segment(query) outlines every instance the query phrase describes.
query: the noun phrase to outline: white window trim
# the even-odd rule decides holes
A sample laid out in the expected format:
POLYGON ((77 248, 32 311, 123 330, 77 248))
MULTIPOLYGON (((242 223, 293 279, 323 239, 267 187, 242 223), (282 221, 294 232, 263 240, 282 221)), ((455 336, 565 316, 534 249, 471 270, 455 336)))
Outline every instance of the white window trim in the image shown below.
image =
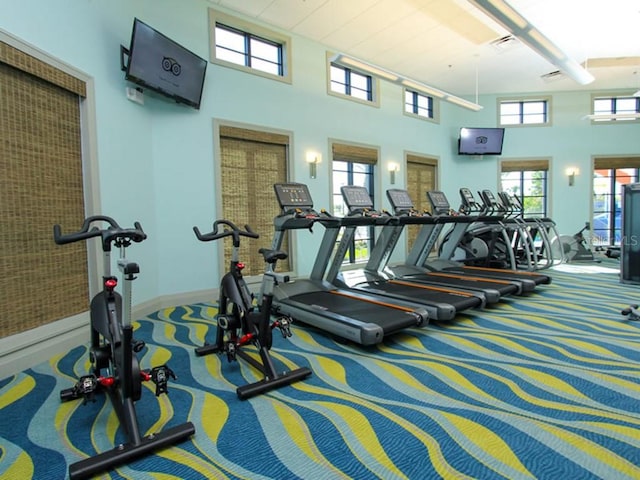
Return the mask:
POLYGON ((433 118, 423 116, 410 112, 406 112, 406 104, 405 100, 406 96, 406 92, 414 92, 429 98, 429 95, 424 94, 408 88, 402 88, 402 102, 401 106, 403 115, 413 118, 425 121, 436 124, 440 124, 440 100, 436 97, 431 97, 433 102, 433 118))
POLYGON ((497 103, 496 107, 497 111, 497 126, 507 128, 540 127, 549 127, 553 126, 552 117, 553 119, 553 113, 552 96, 531 96, 529 97, 501 97, 496 99, 497 103), (501 119, 501 104, 511 102, 529 102, 532 101, 545 101, 547 104, 547 120, 545 123, 507 124, 502 124, 501 119))
POLYGON ((291 37, 256 24, 211 8, 209 8, 209 35, 210 61, 215 64, 263 77, 290 84, 292 83, 292 42, 291 37), (229 26, 244 32, 264 38, 282 45, 283 53, 283 76, 277 75, 216 58, 215 54, 216 50, 216 44, 215 31, 217 22, 229 26))
MULTIPOLYGON (((379 85, 380 83, 378 78, 368 73, 359 71, 357 69, 353 69, 353 71, 360 74, 372 78, 372 100, 370 101, 333 91, 331 88, 331 59, 336 53, 327 51, 326 54, 326 79, 327 95, 349 100, 363 105, 372 106, 378 108, 380 107, 379 98, 379 85)), ((339 65, 338 66, 345 68, 339 65)))
MULTIPOLYGON (((624 98, 633 97, 635 90, 631 90, 627 91, 617 91, 592 93, 588 112, 594 115, 594 100, 598 99, 615 98, 624 98)), ((640 119, 619 121, 617 120, 597 120, 591 119, 591 125, 623 125, 636 124, 640 123, 640 119)))

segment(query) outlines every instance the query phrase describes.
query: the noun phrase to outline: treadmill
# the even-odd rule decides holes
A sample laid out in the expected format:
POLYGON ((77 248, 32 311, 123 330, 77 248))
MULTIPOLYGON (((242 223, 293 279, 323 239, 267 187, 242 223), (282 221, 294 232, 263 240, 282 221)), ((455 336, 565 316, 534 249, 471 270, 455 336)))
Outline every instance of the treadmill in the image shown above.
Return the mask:
MULTIPOLYGON (((343 270, 343 261, 354 238, 357 228, 363 226, 382 226, 389 223, 398 223, 398 218, 374 210, 372 201, 365 186, 341 186, 341 192, 349 211, 348 215, 340 219, 339 227, 328 228, 326 232, 333 232, 331 238, 332 242, 338 241, 339 232, 342 234, 325 278, 329 282, 337 287, 347 289, 352 292, 359 292, 380 296, 392 302, 403 301, 421 304, 428 311, 430 319, 441 320, 451 320, 461 311, 472 308, 483 307, 486 303, 486 298, 482 293, 426 284, 405 279, 387 278, 377 273, 361 268, 343 270)), ((324 264, 329 264, 330 257, 326 257, 324 264)))
POLYGON ((496 303, 503 297, 518 293, 520 289, 520 284, 503 280, 492 279, 452 272, 440 272, 433 268, 429 268, 428 262, 421 267, 403 264, 389 265, 390 258, 406 225, 420 225, 426 230, 433 232, 438 224, 438 220, 427 213, 421 213, 415 210, 412 200, 408 191, 403 189, 388 189, 387 197, 392 207, 393 214, 397 221, 393 224, 388 224, 383 227, 365 269, 378 274, 387 278, 400 278, 421 283, 459 289, 465 291, 478 291, 484 294, 487 304, 496 303))
MULTIPOLYGON (((537 286, 551 283, 551 276, 537 272, 527 272, 508 269, 474 266, 468 266, 456 261, 451 260, 452 248, 442 252, 437 259, 429 260, 429 266, 439 271, 454 272, 489 278, 518 282, 521 286, 520 294, 533 291, 537 286)), ((453 228, 459 229, 458 235, 460 239, 472 223, 479 220, 489 221, 486 216, 462 215, 448 215, 451 210, 450 204, 444 192, 438 191, 428 191, 427 196, 433 207, 434 214, 443 219, 443 224, 453 224, 453 228)), ((428 256, 437 238, 437 234, 434 238, 422 239, 422 243, 418 243, 418 238, 407 259, 409 265, 422 266, 426 263, 428 256)), ((476 203, 469 189, 461 188, 460 191, 463 203, 468 202, 469 206, 476 203)))
MULTIPOLYGON (((353 292, 338 288, 312 274, 308 279, 298 279, 276 285, 274 289, 274 305, 280 313, 288 315, 296 320, 341 338, 363 345, 372 345, 381 342, 385 336, 404 329, 428 324, 429 315, 426 309, 419 304, 400 301, 392 301, 368 294, 353 292)), ((307 186, 300 183, 280 183, 274 185, 275 193, 282 212, 274 220, 275 231, 272 244, 273 250, 280 250, 285 236, 288 232, 296 230, 310 230, 317 223, 328 229, 339 224, 341 220, 323 211, 319 213, 313 209, 313 203, 307 186)), ((334 242, 327 240, 325 233, 321 242, 319 253, 313 268, 314 272, 322 271, 324 267, 318 264, 319 260, 329 255, 334 246, 334 242)), ((272 264, 266 268, 273 268, 272 264)))

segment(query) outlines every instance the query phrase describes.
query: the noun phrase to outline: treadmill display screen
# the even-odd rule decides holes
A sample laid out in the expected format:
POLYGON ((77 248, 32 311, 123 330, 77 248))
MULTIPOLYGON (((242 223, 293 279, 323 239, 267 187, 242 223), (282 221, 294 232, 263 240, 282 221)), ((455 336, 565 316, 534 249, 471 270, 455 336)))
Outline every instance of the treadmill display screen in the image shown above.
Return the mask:
POLYGON ((275 184, 274 187, 275 193, 281 209, 286 210, 293 208, 313 208, 313 202, 309 191, 307 185, 300 183, 283 183, 279 184, 275 184))
POLYGON ((373 208, 373 203, 366 188, 359 186, 344 186, 340 189, 348 209, 369 208, 373 208))
POLYGON ((435 210, 440 211, 449 210, 450 205, 444 193, 440 191, 428 191, 427 195, 435 210))
POLYGON ((399 189, 388 189, 387 194, 388 198, 394 210, 408 210, 413 209, 413 204, 409 194, 407 190, 399 189))

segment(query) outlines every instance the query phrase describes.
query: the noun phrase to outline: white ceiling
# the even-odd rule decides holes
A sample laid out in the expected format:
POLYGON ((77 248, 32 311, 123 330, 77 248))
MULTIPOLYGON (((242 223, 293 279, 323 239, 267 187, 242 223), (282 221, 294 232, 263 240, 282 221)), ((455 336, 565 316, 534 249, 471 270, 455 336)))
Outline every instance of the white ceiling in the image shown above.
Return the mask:
POLYGON ((577 90, 640 89, 640 0, 507 0, 525 18, 569 56, 586 67, 595 78, 593 83, 583 87, 564 75, 547 82, 540 76, 559 70, 528 47, 517 42, 504 52, 499 50, 490 43, 510 33, 488 17, 467 0, 209 0, 212 4, 221 6, 280 29, 317 41, 334 51, 345 53, 457 95, 467 95, 495 93, 564 91, 577 90))

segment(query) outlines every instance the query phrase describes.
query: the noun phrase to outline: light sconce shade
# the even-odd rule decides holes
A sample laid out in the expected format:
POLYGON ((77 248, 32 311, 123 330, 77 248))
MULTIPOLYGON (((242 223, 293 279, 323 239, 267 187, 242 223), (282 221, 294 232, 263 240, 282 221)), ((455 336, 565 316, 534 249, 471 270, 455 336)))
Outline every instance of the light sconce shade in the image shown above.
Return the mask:
POLYGON ((396 173, 400 171, 400 167, 397 163, 393 162, 389 162, 387 166, 388 170, 390 174, 390 184, 394 185, 395 183, 396 177, 396 173))
POLYGON ((307 151, 305 159, 309 166, 309 174, 310 178, 315 179, 317 175, 317 164, 321 163, 321 156, 319 152, 313 151, 307 151))
POLYGON ((576 167, 568 167, 565 169, 565 173, 568 177, 569 182, 569 186, 574 186, 575 178, 575 176, 579 174, 579 169, 576 167))

